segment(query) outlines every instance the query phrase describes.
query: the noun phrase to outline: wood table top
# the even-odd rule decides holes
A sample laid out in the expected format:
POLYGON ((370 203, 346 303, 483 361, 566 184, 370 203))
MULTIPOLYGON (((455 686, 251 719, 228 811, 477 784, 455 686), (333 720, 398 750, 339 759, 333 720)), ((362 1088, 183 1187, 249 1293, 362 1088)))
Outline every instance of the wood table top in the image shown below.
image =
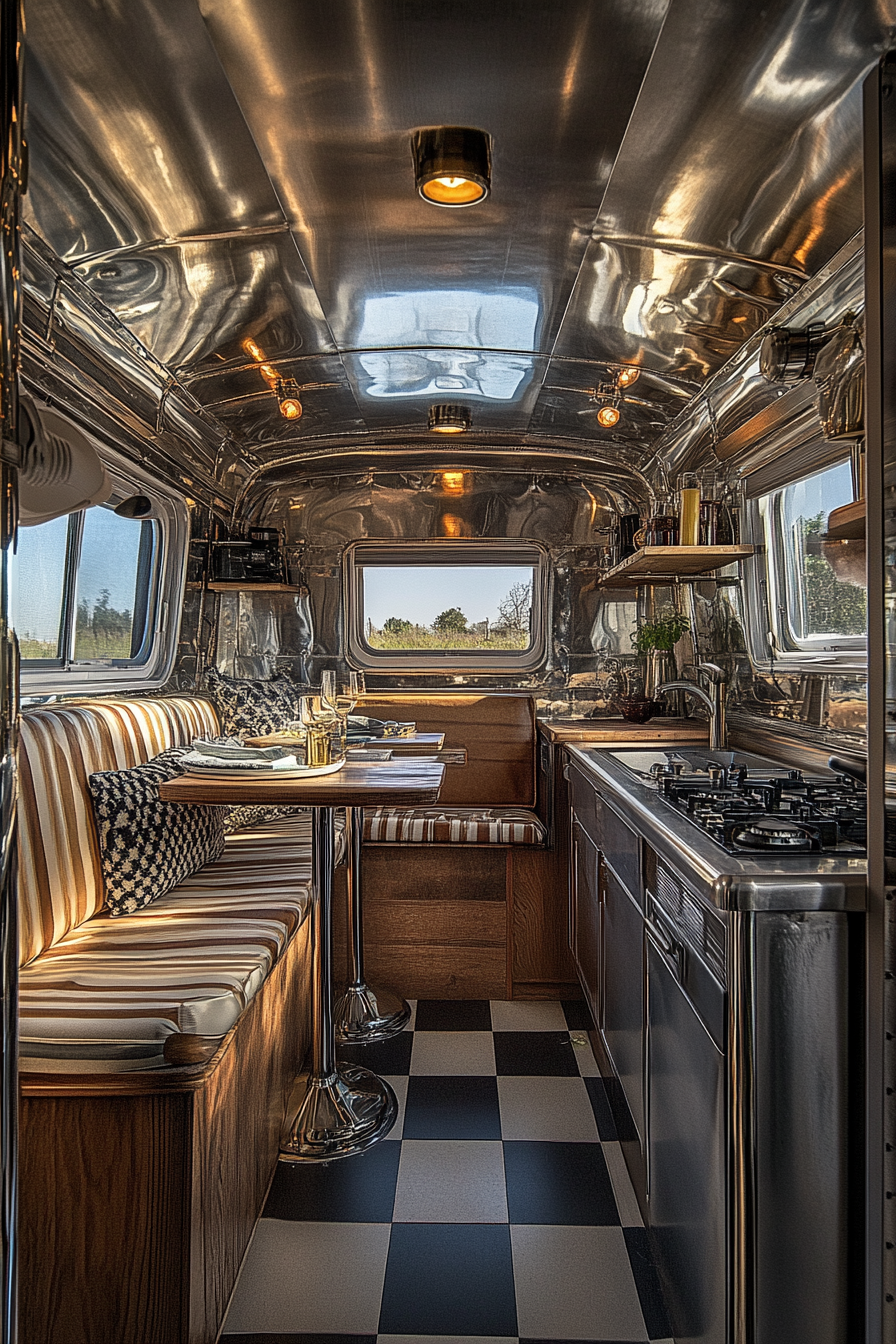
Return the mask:
POLYGON ((339 807, 352 806, 422 806, 437 803, 446 766, 430 758, 407 758, 367 764, 353 759, 333 774, 303 778, 277 778, 275 772, 260 778, 238 780, 187 774, 159 784, 159 797, 165 801, 200 804, 311 806, 339 807))

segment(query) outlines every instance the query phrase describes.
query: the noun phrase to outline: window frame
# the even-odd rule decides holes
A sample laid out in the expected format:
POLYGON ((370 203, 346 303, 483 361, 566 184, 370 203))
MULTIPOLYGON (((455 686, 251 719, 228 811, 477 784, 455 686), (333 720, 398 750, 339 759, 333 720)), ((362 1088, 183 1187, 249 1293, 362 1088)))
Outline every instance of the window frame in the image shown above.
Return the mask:
POLYGON ((349 664, 361 671, 431 675, 435 673, 494 675, 535 671, 544 665, 548 650, 548 614, 550 610, 552 577, 548 549, 540 543, 518 538, 496 538, 479 540, 361 541, 348 544, 343 554, 343 644, 349 664), (451 556, 451 565, 462 565, 467 556, 469 565, 506 566, 514 562, 533 567, 529 646, 523 650, 410 650, 405 653, 394 650, 376 650, 366 643, 363 576, 365 556, 385 553, 395 558, 385 562, 383 567, 397 568, 436 564, 436 555, 451 556))
MULTIPOLYGON (((150 566, 150 583, 144 639, 137 656, 127 659, 94 660, 59 657, 20 660, 20 685, 22 697, 80 693, 110 693, 155 688, 165 684, 171 673, 177 651, 186 575, 189 534, 189 512, 183 497, 107 448, 98 446, 97 451, 115 487, 106 505, 113 506, 137 492, 147 495, 154 507, 146 520, 155 524, 156 534, 150 566)), ((60 625, 60 642, 73 653, 75 645, 77 574, 86 508, 68 514, 69 524, 63 586, 63 606, 60 625)))
POLYGON ((851 445, 832 441, 828 453, 819 454, 808 469, 748 500, 746 514, 750 537, 757 550, 754 560, 747 568, 744 587, 744 625, 751 662, 760 671, 806 672, 812 671, 865 672, 867 665, 867 635, 818 634, 800 638, 791 626, 792 586, 789 582, 787 551, 789 543, 783 520, 783 494, 789 487, 851 461, 853 454, 851 445))

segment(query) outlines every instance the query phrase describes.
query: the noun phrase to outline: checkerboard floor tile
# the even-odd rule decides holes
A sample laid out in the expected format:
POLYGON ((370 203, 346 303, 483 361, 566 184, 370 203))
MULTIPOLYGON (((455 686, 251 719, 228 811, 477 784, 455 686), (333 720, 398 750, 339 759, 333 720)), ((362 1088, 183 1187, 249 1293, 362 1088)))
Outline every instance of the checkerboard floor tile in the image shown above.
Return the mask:
POLYGON ((389 1080, 400 1101, 399 1119, 389 1136, 364 1154, 327 1164, 280 1165, 241 1273, 221 1344, 553 1344, 670 1344, 670 1330, 648 1239, 622 1157, 626 1121, 611 1081, 601 1079, 585 1034, 591 1025, 584 1003, 420 1002, 405 1033, 383 1044, 339 1048, 340 1058, 364 1064, 389 1080))

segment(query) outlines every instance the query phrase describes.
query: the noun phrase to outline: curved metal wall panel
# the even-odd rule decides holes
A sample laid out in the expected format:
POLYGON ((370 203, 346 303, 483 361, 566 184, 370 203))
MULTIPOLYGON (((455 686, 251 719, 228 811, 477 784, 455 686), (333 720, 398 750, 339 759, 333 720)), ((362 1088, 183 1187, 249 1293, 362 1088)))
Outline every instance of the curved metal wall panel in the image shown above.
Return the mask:
POLYGON ((27 83, 31 178, 26 217, 60 257, 69 262, 161 240, 283 225, 282 211, 194 4, 152 0, 128 0, 124 4, 73 5, 64 0, 39 0, 28 7, 27 83))

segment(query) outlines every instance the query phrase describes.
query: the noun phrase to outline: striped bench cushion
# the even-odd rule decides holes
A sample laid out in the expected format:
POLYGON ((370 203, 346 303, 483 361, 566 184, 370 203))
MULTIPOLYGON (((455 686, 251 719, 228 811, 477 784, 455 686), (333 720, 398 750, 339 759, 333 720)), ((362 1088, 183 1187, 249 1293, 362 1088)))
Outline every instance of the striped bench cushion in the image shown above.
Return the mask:
POLYGON ((98 914, 71 931, 20 973, 21 1056, 23 1070, 46 1072, 87 1071, 118 1072, 162 1067, 166 1042, 180 1035, 201 1037, 202 1056, 208 1059, 263 983, 308 913, 310 901, 311 813, 298 813, 227 837, 224 854, 152 904, 124 918, 98 914))
POLYGON ((27 964, 101 909, 105 896, 88 782, 89 775, 102 771, 130 769, 170 748, 188 743, 198 736, 214 736, 220 731, 214 707, 204 699, 171 697, 155 699, 109 699, 45 706, 22 713, 19 756, 19 902, 21 962, 27 964))
POLYGON ((376 843, 411 843, 505 845, 538 845, 546 842, 546 828, 533 811, 519 808, 472 808, 458 807, 411 808, 383 807, 365 810, 364 840, 376 843))

